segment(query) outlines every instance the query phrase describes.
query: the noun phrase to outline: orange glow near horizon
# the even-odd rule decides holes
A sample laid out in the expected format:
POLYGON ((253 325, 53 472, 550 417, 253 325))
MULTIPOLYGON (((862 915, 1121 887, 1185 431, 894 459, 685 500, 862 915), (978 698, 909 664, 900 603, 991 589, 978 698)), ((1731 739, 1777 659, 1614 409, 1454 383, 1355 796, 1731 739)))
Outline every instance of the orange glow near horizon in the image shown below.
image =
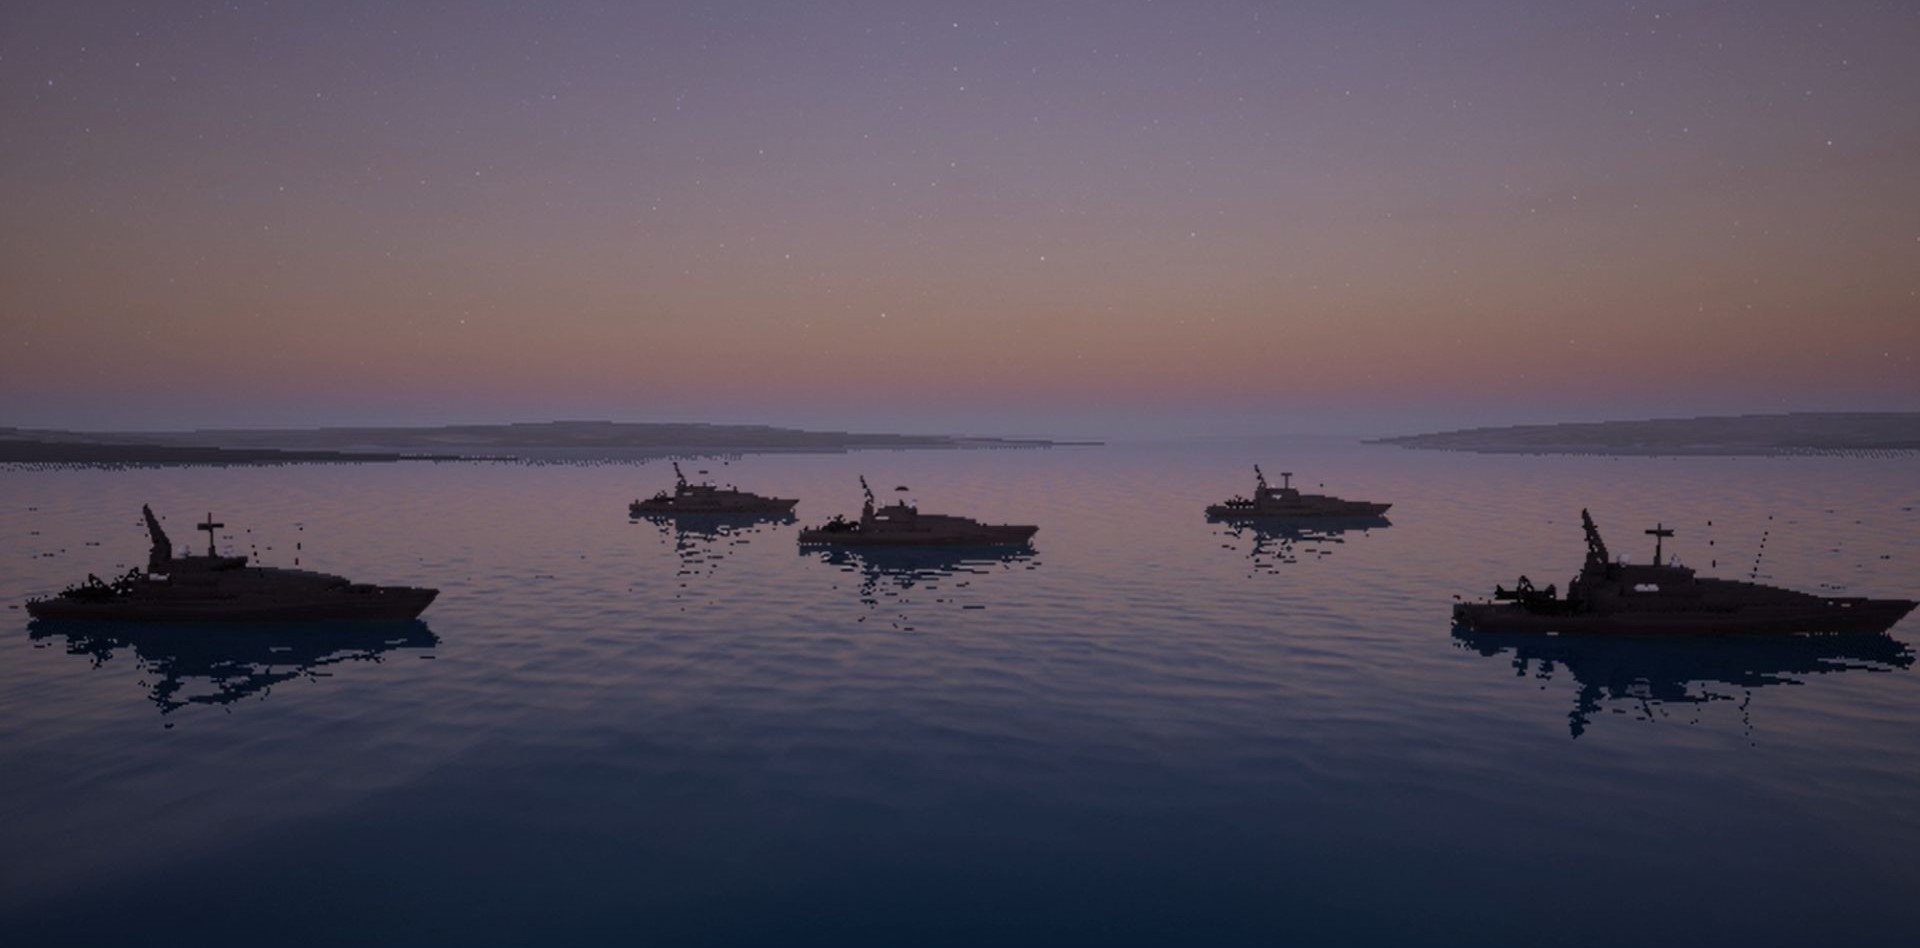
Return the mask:
POLYGON ((1389 4, 1360 28, 1320 16, 1117 12, 1091 23, 1009 6, 995 26, 941 30, 895 15, 877 40, 827 14, 771 8, 743 23, 626 10, 550 20, 493 10, 450 28, 404 9, 357 28, 314 22, 324 11, 235 13, 222 22, 143 14, 138 32, 59 8, 22 12, 6 45, 0 247, 1 389, 12 425, 127 426, 506 418, 559 410, 611 418, 719 418, 848 426, 927 413, 982 429, 1071 428, 1078 413, 1183 412, 1303 405, 1367 417, 1514 418, 1533 410, 1610 413, 1920 407, 1919 77, 1908 61, 1920 24, 1879 8, 1824 10, 1822 37, 1796 46, 1797 13, 1687 12, 1636 38, 1637 14, 1592 11, 1520 24, 1518 52, 1480 36, 1467 14, 1389 4), (246 50, 309 35, 314 41, 272 61, 246 50), (693 34, 719 52, 705 61, 678 51, 693 34))

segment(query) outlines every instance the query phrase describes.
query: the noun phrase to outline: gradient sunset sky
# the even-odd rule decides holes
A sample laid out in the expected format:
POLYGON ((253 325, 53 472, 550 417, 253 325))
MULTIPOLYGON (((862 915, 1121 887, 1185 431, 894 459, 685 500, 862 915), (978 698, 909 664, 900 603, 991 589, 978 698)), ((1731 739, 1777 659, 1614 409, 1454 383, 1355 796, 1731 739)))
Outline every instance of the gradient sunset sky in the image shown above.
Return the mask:
POLYGON ((0 7, 0 424, 105 428, 543 420, 703 420, 962 433, 1403 432, 1467 424, 1804 409, 1920 409, 1920 5, 1912 2, 1321 2, 105 3, 11 1, 0 7))

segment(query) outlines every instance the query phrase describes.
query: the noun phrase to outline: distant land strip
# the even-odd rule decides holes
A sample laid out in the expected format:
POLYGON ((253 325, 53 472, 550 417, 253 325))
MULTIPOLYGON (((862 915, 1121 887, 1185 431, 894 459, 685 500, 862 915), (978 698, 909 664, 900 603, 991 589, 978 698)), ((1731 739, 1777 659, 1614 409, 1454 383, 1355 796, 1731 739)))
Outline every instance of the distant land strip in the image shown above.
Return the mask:
POLYGON ((1384 438, 1369 442, 1411 448, 1504 454, 1575 454, 1625 456, 1784 456, 1807 455, 1898 455, 1920 452, 1920 412, 1805 412, 1790 413, 1492 427, 1384 438))
POLYGON ((304 429, 206 429, 154 432, 88 432, 0 427, 0 463, 141 464, 250 464, 390 462, 408 460, 590 460, 749 453, 840 453, 858 450, 903 450, 1050 447, 1078 442, 929 435, 868 434, 776 428, 768 426, 588 421, 558 421, 514 424, 413 427, 335 427, 304 429))
POLYGON ((463 460, 453 456, 418 456, 394 454, 321 451, 296 451, 140 444, 46 442, 29 440, 0 439, 0 463, 45 464, 186 465, 209 464, 213 465, 393 462, 403 460, 463 460))

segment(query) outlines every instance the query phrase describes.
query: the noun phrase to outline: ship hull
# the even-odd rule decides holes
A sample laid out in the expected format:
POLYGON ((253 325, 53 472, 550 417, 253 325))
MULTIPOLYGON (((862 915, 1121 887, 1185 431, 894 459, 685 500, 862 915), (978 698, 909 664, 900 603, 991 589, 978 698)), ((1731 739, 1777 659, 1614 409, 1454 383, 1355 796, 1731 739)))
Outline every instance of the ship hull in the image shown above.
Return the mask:
POLYGON ((1349 501, 1336 505, 1332 504, 1293 508, 1260 508, 1249 506, 1212 505, 1206 508, 1207 517, 1222 520, 1255 520, 1266 521, 1297 520, 1356 519, 1381 517, 1393 504, 1349 501))
POLYGON ((768 498, 758 502, 730 504, 690 504, 671 501, 641 501, 630 504, 630 515, 634 517, 687 514, 774 514, 791 513, 798 503, 797 499, 768 498))
POLYGON ((985 527, 965 533, 944 534, 909 531, 867 532, 856 530, 835 531, 814 529, 800 531, 799 542, 803 545, 834 546, 891 546, 895 547, 934 546, 964 547, 971 546, 1007 546, 1028 543, 1037 532, 1038 526, 1005 525, 985 527))
POLYGON ((1295 516, 1260 516, 1239 514, 1225 515, 1210 512, 1207 519, 1211 522, 1237 526, 1244 526, 1277 532, 1290 530, 1333 533, 1389 527, 1393 523, 1383 515, 1295 516))
POLYGON ((1887 632, 1917 606, 1913 601, 1855 598, 1823 599, 1804 606, 1666 612, 1556 613, 1533 610, 1514 603, 1463 603, 1454 605, 1454 621, 1465 629, 1492 633, 1551 633, 1653 636, 1668 635, 1771 634, 1827 633, 1874 634, 1887 632))
POLYGON ((58 597, 28 602, 25 609, 34 619, 165 623, 170 622, 249 622, 268 623, 357 620, 376 621, 416 619, 437 597, 437 589, 393 586, 299 597, 240 597, 206 600, 146 600, 131 598, 108 601, 84 601, 58 597))

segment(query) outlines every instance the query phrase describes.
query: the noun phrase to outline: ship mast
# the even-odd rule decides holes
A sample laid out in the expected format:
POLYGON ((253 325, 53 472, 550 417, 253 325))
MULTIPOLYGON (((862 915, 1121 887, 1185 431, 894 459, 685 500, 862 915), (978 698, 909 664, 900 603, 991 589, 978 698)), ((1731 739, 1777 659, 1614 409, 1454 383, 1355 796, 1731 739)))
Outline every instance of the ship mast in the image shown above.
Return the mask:
POLYGON ((688 483, 677 461, 671 462, 676 475, 676 487, 682 489, 686 487, 688 483))
POLYGON ((1256 473, 1256 480, 1257 496, 1264 496, 1268 488, 1266 480, 1260 466, 1254 465, 1256 473))
POLYGON ((224 523, 214 522, 210 511, 205 521, 197 525, 197 529, 208 532, 208 557, 218 556, 215 545, 215 531, 225 527, 224 523))
POLYGON ((1654 557, 1654 565, 1663 565, 1662 546, 1662 541, 1675 535, 1674 531, 1670 528, 1665 528, 1663 523, 1657 523, 1655 528, 1643 532, 1656 538, 1656 549, 1654 557))

